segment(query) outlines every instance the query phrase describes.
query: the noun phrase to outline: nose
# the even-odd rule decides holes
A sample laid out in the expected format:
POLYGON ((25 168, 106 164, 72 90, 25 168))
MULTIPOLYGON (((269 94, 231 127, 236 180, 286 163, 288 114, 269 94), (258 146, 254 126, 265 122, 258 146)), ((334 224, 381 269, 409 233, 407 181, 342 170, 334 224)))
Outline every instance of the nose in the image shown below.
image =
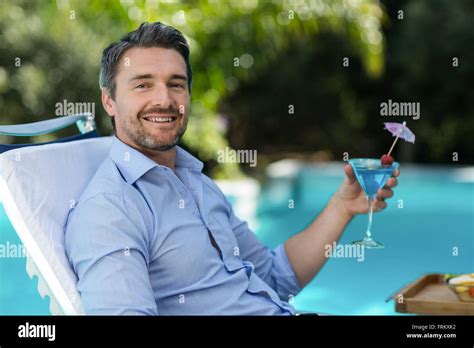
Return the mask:
POLYGON ((152 101, 153 106, 157 106, 162 108, 167 110, 170 106, 172 102, 167 86, 163 84, 158 84, 153 94, 152 101))

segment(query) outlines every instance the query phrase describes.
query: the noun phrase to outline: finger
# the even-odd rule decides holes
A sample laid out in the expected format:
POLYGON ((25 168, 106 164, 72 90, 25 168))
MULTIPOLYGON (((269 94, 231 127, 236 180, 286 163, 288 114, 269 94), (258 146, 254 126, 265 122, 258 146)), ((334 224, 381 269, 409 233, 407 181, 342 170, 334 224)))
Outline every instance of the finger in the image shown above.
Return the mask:
POLYGON ((347 164, 346 164, 344 168, 344 171, 349 184, 352 184, 356 182, 357 180, 352 168, 351 165, 347 164))
POLYGON ((398 169, 396 169, 394 173, 391 175, 394 177, 398 177, 400 174, 400 170, 398 169))
POLYGON ((387 208, 388 205, 387 204, 385 201, 382 201, 378 200, 375 205, 375 209, 378 211, 381 211, 387 208))
POLYGON ((395 178, 392 177, 388 179, 384 187, 385 188, 392 188, 397 186, 398 184, 398 180, 395 178))
POLYGON ((385 199, 393 197, 394 193, 393 190, 389 189, 379 189, 377 193, 377 199, 384 201, 385 199))

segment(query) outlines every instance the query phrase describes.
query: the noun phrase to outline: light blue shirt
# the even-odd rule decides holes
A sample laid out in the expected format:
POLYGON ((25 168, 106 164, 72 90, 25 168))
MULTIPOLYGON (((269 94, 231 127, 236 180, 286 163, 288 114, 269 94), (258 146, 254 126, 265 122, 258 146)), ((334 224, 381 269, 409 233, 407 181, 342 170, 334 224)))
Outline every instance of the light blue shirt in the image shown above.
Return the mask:
POLYGON ((282 244, 272 250, 261 243, 247 225, 236 217, 229 202, 214 182, 201 172, 203 164, 183 149, 177 147, 175 170, 160 165, 115 137, 110 154, 101 166, 74 209, 69 214, 65 237, 67 256, 78 278, 77 287, 87 314, 201 315, 287 315, 296 313, 288 301, 301 290, 286 255, 282 244))

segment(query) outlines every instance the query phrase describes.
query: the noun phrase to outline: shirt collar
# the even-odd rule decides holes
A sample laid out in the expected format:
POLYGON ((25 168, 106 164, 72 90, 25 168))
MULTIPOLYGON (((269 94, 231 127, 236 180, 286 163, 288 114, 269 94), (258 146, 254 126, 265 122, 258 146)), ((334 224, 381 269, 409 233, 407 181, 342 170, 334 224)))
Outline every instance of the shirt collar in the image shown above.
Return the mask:
MULTIPOLYGON (((124 143, 114 135, 112 146, 109 155, 112 160, 116 165, 128 183, 133 184, 145 174, 154 167, 165 168, 165 166, 160 165, 139 151, 124 143)), ((182 167, 201 172, 203 167, 203 163, 195 157, 180 147, 176 145, 176 152, 175 167, 182 167)))

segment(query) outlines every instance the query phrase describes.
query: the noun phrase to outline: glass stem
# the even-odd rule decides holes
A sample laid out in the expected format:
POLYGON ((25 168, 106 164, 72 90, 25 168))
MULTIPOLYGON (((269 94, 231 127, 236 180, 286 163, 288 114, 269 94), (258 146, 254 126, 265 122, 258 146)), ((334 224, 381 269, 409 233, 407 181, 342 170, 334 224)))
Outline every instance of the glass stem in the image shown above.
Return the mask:
POLYGON ((366 235, 366 239, 371 239, 371 230, 373 213, 373 209, 375 201, 374 198, 370 197, 368 197, 368 201, 369 217, 368 225, 366 235))

